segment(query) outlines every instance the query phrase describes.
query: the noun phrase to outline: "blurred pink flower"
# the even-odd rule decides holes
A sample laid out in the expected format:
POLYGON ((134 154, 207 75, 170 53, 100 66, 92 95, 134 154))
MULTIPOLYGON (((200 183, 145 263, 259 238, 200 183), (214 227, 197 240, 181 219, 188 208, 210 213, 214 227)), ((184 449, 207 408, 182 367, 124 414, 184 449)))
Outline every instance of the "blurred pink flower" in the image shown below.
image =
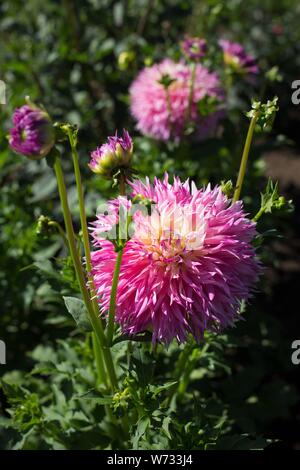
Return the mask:
POLYGON ((194 61, 200 60, 201 58, 205 56, 207 49, 207 44, 205 39, 194 37, 187 37, 182 41, 181 46, 183 52, 188 59, 194 61))
POLYGON ((200 64, 196 64, 196 69, 190 111, 189 108, 189 101, 191 77, 191 67, 183 62, 176 63, 168 58, 159 63, 143 69, 138 75, 130 87, 131 107, 132 114, 137 121, 137 128, 144 134, 159 140, 166 141, 171 138, 181 139, 187 122, 187 111, 190 115, 188 120, 194 123, 196 138, 203 139, 212 136, 224 111, 216 110, 205 116, 201 115, 198 104, 202 100, 209 98, 215 98, 219 105, 224 97, 217 75, 200 64), (162 82, 165 76, 171 82, 167 88, 162 82))
POLYGON ((224 57, 224 62, 229 65, 233 67, 236 71, 245 73, 250 74, 257 74, 259 71, 255 58, 251 55, 246 53, 246 52, 242 45, 225 39, 220 39, 219 44, 223 51, 224 57))
MULTIPOLYGON (((202 338, 205 330, 220 331, 225 327, 232 326, 239 317, 240 301, 249 299, 254 284, 257 280, 261 268, 251 243, 256 233, 255 224, 247 218, 240 201, 231 205, 219 187, 198 189, 188 181, 182 183, 178 177, 170 185, 167 174, 162 182, 156 178, 152 186, 147 179, 145 184, 139 181, 131 183, 134 197, 138 195, 153 201, 155 205, 150 215, 137 211, 133 217, 135 228, 133 236, 126 244, 123 257, 118 288, 116 318, 124 332, 133 335, 149 329, 153 334, 153 342, 169 343, 174 337, 180 342, 185 341, 189 332, 198 340, 202 338)), ((107 217, 100 215, 94 225, 92 233, 96 250, 92 253, 93 275, 102 314, 106 314, 109 304, 112 280, 116 255, 112 242, 101 237, 104 226, 106 231, 117 221, 119 204, 126 203, 120 198, 109 205, 113 214, 107 217)))

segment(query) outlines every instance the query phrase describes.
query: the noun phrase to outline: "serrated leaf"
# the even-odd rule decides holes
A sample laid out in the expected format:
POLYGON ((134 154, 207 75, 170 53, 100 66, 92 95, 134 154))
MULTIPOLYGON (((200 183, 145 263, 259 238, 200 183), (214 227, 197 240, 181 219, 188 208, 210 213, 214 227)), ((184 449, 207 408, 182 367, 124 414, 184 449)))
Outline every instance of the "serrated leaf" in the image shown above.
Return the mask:
POLYGON ((148 416, 144 416, 138 421, 136 431, 133 440, 133 448, 136 449, 138 448, 139 441, 146 432, 150 424, 150 419, 148 416))
POLYGON ((75 297, 68 297, 64 296, 63 298, 67 309, 70 314, 73 318, 78 328, 79 328, 87 332, 92 330, 90 322, 88 318, 86 308, 83 301, 82 300, 75 297))
POLYGON ((159 386, 151 386, 150 388, 152 392, 154 397, 164 391, 172 387, 178 383, 178 381, 171 381, 173 382, 168 382, 163 385, 159 386))
POLYGON ((86 393, 82 395, 80 395, 74 398, 81 399, 90 399, 94 401, 92 402, 102 405, 110 405, 112 404, 113 396, 103 395, 96 390, 91 390, 86 393))

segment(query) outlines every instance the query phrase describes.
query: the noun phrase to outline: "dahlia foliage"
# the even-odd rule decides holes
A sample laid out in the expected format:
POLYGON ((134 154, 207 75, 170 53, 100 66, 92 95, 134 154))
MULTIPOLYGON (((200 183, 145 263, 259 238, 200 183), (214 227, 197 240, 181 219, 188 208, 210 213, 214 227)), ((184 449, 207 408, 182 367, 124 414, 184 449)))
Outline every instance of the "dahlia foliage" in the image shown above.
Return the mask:
POLYGON ((121 198, 112 202, 109 206, 110 210, 108 215, 99 215, 92 231, 94 243, 97 250, 92 253, 93 274, 99 302, 103 316, 108 311, 116 254, 113 242, 103 237, 103 233, 111 229, 118 220, 118 212, 120 204, 127 210, 133 209, 134 233, 125 246, 118 287, 116 318, 121 325, 124 332, 133 335, 146 330, 153 332, 153 342, 160 341, 168 343, 174 338, 181 342, 185 341, 189 332, 198 340, 203 337, 204 330, 218 331, 229 325, 233 325, 239 317, 240 302, 249 298, 260 269, 251 242, 255 235, 255 224, 249 220, 244 212, 240 201, 232 205, 218 186, 199 189, 187 180, 184 184, 177 177, 171 185, 167 174, 163 181, 155 179, 153 186, 148 180, 145 184, 138 180, 131 184, 133 198, 141 197, 152 202, 151 215, 121 198))

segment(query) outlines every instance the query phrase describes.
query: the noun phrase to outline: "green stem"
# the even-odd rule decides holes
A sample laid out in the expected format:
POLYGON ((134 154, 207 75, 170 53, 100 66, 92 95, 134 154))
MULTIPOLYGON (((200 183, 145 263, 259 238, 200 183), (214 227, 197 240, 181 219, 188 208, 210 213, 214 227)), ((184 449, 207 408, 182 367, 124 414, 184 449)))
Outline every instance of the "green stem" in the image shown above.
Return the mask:
POLYGON ((226 68, 225 71, 225 86, 227 93, 230 90, 233 84, 233 77, 232 72, 230 68, 226 68))
MULTIPOLYGON (((68 135, 71 149, 78 197, 82 235, 88 275, 91 297, 91 302, 94 313, 103 329, 101 317, 99 319, 99 311, 93 279, 91 274, 92 268, 91 255, 87 222, 85 207, 84 194, 80 171, 78 154, 75 141, 71 129, 68 130, 68 135)), ((97 341, 95 345, 98 349, 96 357, 96 362, 99 367, 98 372, 99 377, 103 376, 103 372, 100 364, 98 356, 102 355, 106 356, 106 367, 111 369, 107 370, 108 374, 112 374, 113 382, 111 381, 112 388, 115 388, 116 384, 116 375, 114 365, 111 357, 111 353, 108 349, 104 354, 102 343, 97 341)))
POLYGON ((68 203, 67 194, 66 188, 64 180, 63 173, 59 157, 55 157, 54 169, 57 180, 59 193, 63 212, 66 231, 70 249, 70 253, 75 269, 82 296, 86 304, 89 304, 89 298, 85 286, 85 281, 81 263, 78 254, 76 246, 75 234, 74 233, 71 215, 68 203))
POLYGON ((232 202, 233 203, 239 200, 244 179, 246 171, 247 163, 250 149, 253 137, 255 127, 259 114, 255 113, 250 122, 246 139, 243 151, 240 167, 237 181, 232 202))
MULTIPOLYGON (((93 281, 91 274, 92 267, 87 222, 84 199, 84 192, 81 177, 78 154, 76 147, 76 143, 73 137, 72 130, 68 128, 68 136, 71 149, 74 169, 77 191, 79 205, 80 217, 83 241, 87 270, 92 302, 92 306, 96 315, 99 316, 99 311, 93 281)), ((106 380, 102 355, 103 354, 102 349, 94 334, 93 335, 93 346, 96 362, 99 380, 106 385, 106 380)), ((100 317, 99 320, 101 322, 100 317)))
MULTIPOLYGON (((119 279, 121 265, 124 247, 123 247, 118 251, 115 263, 113 278, 110 298, 110 302, 108 318, 107 331, 107 340, 109 345, 111 345, 113 340, 114 330, 115 316, 117 296, 118 283, 119 279)), ((120 195, 125 197, 126 193, 125 177, 123 173, 121 173, 119 182, 120 188, 120 195)), ((127 237, 128 225, 127 227, 128 220, 127 216, 126 231, 126 235, 127 237)))
POLYGON ((123 247, 117 252, 117 256, 116 258, 114 271, 112 284, 110 302, 108 319, 107 332, 107 340, 109 345, 112 344, 114 329, 115 316, 117 296, 117 290, 122 259, 123 253, 123 247))
POLYGON ((58 222, 54 221, 50 221, 49 226, 51 226, 55 227, 62 238, 67 248, 69 248, 69 243, 65 233, 61 226, 58 222))
POLYGON ((265 211, 265 207, 261 207, 257 213, 252 219, 253 222, 257 222, 262 215, 263 215, 265 211))
POLYGON ((91 259, 88 230, 87 223, 85 207, 84 198, 84 193, 82 184, 80 171, 79 164, 79 160, 77 150, 72 135, 72 130, 69 130, 68 132, 71 149, 76 182, 78 199, 79 205, 81 226, 82 232, 83 242, 86 260, 87 270, 89 274, 92 268, 91 259))
MULTIPOLYGON (((186 362, 183 369, 182 370, 181 379, 179 382, 178 390, 178 394, 182 396, 185 393, 188 386, 191 373, 191 369, 186 367, 189 356, 186 358, 186 362)), ((203 347, 200 353, 200 354, 197 358, 198 363, 204 354, 205 354, 209 347, 209 343, 206 343, 203 347)))
MULTIPOLYGON (((176 370, 176 379, 179 381, 170 389, 170 393, 168 403, 172 403, 171 402, 176 392, 182 396, 185 392, 188 385, 189 379, 191 372, 191 364, 188 363, 190 359, 194 348, 194 343, 188 343, 185 348, 181 353, 177 362, 175 370, 176 370)), ((197 362, 201 359, 208 349, 210 347, 208 342, 204 344, 199 356, 197 358, 197 362)))
POLYGON ((113 363, 110 355, 110 351, 106 348, 106 339, 104 334, 102 322, 99 319, 93 308, 89 294, 86 287, 86 282, 82 265, 76 246, 75 234, 73 228, 72 219, 68 203, 66 187, 65 184, 61 165, 60 158, 56 156, 54 164, 54 169, 57 179, 58 187, 64 218, 67 236, 69 244, 71 258, 74 266, 82 297, 87 310, 92 327, 103 349, 103 354, 110 380, 111 386, 114 391, 117 387, 117 378, 113 367, 111 367, 113 363))
POLYGON ((94 332, 92 332, 92 342, 94 354, 95 357, 98 374, 98 381, 99 381, 98 385, 104 384, 105 387, 107 387, 106 373, 100 346, 98 342, 97 336, 96 336, 94 332))
MULTIPOLYGON (((104 384, 106 388, 107 386, 107 377, 103 360, 103 352, 100 345, 97 337, 93 332, 91 336, 92 337, 92 341, 93 349, 97 366, 99 385, 104 384)), ((110 420, 111 423, 115 423, 116 425, 116 419, 112 412, 112 409, 107 405, 105 405, 106 414, 110 420)))
POLYGON ((191 343, 186 345, 184 349, 181 353, 178 359, 175 370, 176 370, 176 379, 179 381, 175 385, 171 387, 170 392, 169 403, 172 399, 177 390, 180 388, 181 382, 181 378, 184 372, 190 355, 193 348, 193 343, 192 345, 191 343))

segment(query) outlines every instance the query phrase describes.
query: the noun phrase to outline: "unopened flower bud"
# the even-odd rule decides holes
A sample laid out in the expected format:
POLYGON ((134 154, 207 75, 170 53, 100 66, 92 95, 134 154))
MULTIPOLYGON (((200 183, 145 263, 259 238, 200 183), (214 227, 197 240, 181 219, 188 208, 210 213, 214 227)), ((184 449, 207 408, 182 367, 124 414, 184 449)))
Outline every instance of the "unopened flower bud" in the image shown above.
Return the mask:
POLYGON ((276 209, 280 209, 284 207, 286 203, 286 200, 284 196, 280 196, 276 202, 275 205, 276 209))
POLYGON ((122 70, 127 70, 132 63, 135 59, 135 53, 132 51, 124 51, 122 52, 121 52, 118 58, 118 65, 121 71, 122 70))
POLYGON ((36 229, 36 233, 38 236, 47 238, 51 235, 56 232, 54 225, 50 218, 46 216, 42 215, 40 215, 37 221, 36 229))
POLYGON ((231 180, 226 181, 222 180, 224 181, 221 181, 221 191, 225 194, 227 198, 231 198, 233 194, 233 190, 234 190, 233 184, 231 180))
POLYGON ((34 160, 39 160, 46 156, 50 151, 54 145, 55 141, 55 132, 50 117, 46 111, 37 107, 30 103, 16 109, 13 116, 13 123, 14 127, 10 130, 9 141, 10 146, 14 151, 34 160))
POLYGON ((132 158, 133 148, 133 143, 129 133, 125 130, 123 130, 123 136, 119 138, 116 132, 116 136, 108 137, 108 142, 99 147, 91 153, 91 159, 89 166, 92 171, 105 177, 110 178, 118 171, 122 169, 126 169, 130 167, 132 158))

